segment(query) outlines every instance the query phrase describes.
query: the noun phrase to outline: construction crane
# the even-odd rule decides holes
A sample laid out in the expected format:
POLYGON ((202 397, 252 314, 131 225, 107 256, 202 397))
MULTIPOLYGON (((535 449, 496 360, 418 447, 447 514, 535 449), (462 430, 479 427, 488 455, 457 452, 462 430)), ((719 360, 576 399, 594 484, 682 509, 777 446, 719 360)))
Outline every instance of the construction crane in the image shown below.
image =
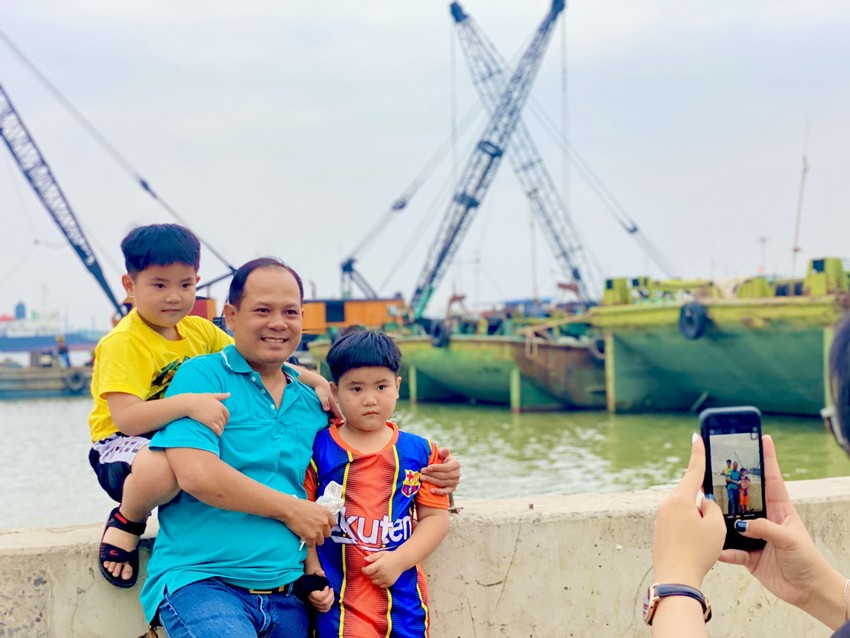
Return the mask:
POLYGON ((365 278, 354 266, 358 256, 368 243, 373 242, 378 233, 386 228, 392 217, 406 207, 410 199, 421 185, 422 181, 417 178, 408 188, 391 206, 390 208, 370 230, 346 259, 340 263, 341 275, 341 291, 343 300, 351 298, 352 292, 352 286, 357 286, 361 291, 366 299, 378 299, 378 293, 368 282, 365 278))
POLYGON ((359 288, 366 299, 378 299, 378 292, 373 288, 361 273, 354 266, 356 259, 353 254, 340 263, 341 275, 341 290, 343 299, 350 299, 352 296, 352 287, 355 286, 359 288))
POLYGON ((0 87, 0 136, 6 144, 23 174, 50 215, 68 240, 88 271, 91 273, 114 307, 119 316, 125 314, 125 309, 115 296, 107 283, 99 263, 66 198, 48 165, 11 102, 1 84, 0 87))
POLYGON ((469 226, 473 213, 480 205, 496 173, 529 94, 533 80, 538 70, 556 20, 565 7, 565 0, 553 0, 551 8, 541 23, 528 48, 518 63, 516 70, 506 84, 484 132, 476 146, 459 181, 459 185, 445 214, 439 231, 416 285, 410 304, 415 320, 421 319, 435 289, 444 274, 469 226))
MULTIPOLYGON (((520 184, 545 230, 544 234, 560 267, 571 280, 580 300, 588 303, 596 300, 595 286, 602 280, 583 246, 578 233, 524 122, 519 117, 514 131, 508 156, 520 184)), ((473 83, 484 106, 491 113, 495 112, 506 83, 504 69, 505 63, 495 46, 487 39, 478 25, 462 8, 458 1, 450 4, 450 12, 456 23, 459 37, 473 83)))

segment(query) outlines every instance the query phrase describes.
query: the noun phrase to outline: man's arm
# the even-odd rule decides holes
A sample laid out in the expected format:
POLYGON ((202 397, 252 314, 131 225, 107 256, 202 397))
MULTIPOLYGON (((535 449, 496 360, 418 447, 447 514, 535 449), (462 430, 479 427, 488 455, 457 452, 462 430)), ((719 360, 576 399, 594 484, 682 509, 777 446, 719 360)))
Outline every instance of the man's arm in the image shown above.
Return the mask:
POLYGON ((231 393, 180 394, 157 400, 145 401, 132 394, 117 392, 106 394, 107 404, 113 421, 120 432, 129 436, 145 434, 159 430, 167 424, 182 417, 189 417, 203 424, 220 436, 229 417, 229 412, 222 402, 229 397, 231 393))
POLYGON ((322 544, 324 538, 329 537, 331 528, 336 522, 335 517, 323 506, 282 493, 248 477, 221 460, 211 452, 190 448, 167 448, 164 452, 182 490, 208 505, 221 509, 242 512, 275 519, 282 522, 297 536, 303 539, 309 544, 322 544))
POLYGON ((297 365, 286 364, 298 372, 300 381, 315 391, 324 411, 330 413, 337 418, 343 417, 331 390, 329 382, 322 376, 316 372, 307 369, 297 365))
POLYGON ((448 510, 424 506, 417 504, 417 516, 419 520, 410 538, 393 551, 374 552, 364 558, 370 564, 363 568, 363 573, 377 586, 384 588, 392 586, 403 572, 418 564, 432 553, 444 538, 449 528, 448 510))

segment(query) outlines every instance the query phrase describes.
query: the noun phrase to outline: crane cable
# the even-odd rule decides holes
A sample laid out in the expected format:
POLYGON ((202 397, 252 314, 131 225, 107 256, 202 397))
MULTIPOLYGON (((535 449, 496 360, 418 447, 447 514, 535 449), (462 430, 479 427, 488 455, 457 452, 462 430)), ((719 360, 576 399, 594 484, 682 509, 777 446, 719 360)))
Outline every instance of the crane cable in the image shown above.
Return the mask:
POLYGON ((569 157, 588 185, 621 226, 628 234, 632 235, 645 252, 668 277, 674 278, 673 270, 660 250, 653 245, 651 241, 640 232, 637 224, 609 189, 590 167, 586 160, 580 155, 573 145, 563 139, 558 133, 556 126, 532 96, 530 103, 531 111, 544 126, 551 137, 569 157))
POLYGON ((14 171, 15 166, 14 165, 11 158, 7 156, 6 164, 10 177, 10 181, 14 186, 15 192, 17 196, 22 210, 24 211, 26 220, 34 240, 37 241, 37 234, 34 223, 33 216, 26 202, 19 184, 19 174, 14 171))
POLYGON ((416 245, 421 242, 426 230, 438 217, 434 214, 438 206, 443 204, 451 186, 455 183, 453 176, 449 175, 445 180, 438 193, 414 230, 410 235, 406 244, 400 252, 397 260, 382 283, 379 287, 379 291, 385 289, 391 280, 399 271, 402 265, 411 255, 416 245))
MULTIPOLYGON (((350 258, 357 256, 368 245, 373 244, 377 232, 386 227, 393 215, 404 209, 423 184, 427 181, 436 169, 444 160, 448 152, 453 149, 456 142, 454 138, 457 133, 453 132, 443 142, 427 161, 423 167, 412 181, 384 214, 350 253, 350 258)), ((464 116, 459 125, 461 134, 464 133, 481 110, 481 103, 476 103, 464 116)), ((421 239, 421 235, 414 235, 417 239, 421 239)))
MULTIPOLYGON (((161 206, 179 222, 185 226, 189 226, 186 220, 172 207, 155 192, 148 181, 144 179, 126 158, 120 154, 117 150, 83 115, 59 90, 0 28, 0 37, 13 53, 44 85, 94 139, 131 177, 144 190, 161 206)), ((206 240, 201 240, 214 256, 218 258, 232 273, 237 270, 213 247, 206 240)))

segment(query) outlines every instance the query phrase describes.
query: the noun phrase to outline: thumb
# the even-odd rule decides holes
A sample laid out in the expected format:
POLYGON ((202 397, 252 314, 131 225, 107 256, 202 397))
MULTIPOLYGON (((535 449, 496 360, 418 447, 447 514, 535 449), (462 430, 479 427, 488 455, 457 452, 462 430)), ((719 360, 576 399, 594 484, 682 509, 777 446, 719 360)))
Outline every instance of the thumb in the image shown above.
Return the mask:
POLYGON ((752 520, 742 521, 738 521, 735 528, 741 535, 746 537, 762 539, 780 549, 792 549, 796 541, 796 534, 792 531, 783 526, 764 518, 757 518, 752 520), (740 529, 742 523, 746 524, 746 529, 740 529))
POLYGON ((230 397, 231 393, 229 392, 223 392, 221 393, 211 393, 211 396, 216 399, 221 401, 225 400, 230 397))
POLYGON ((369 554, 365 556, 364 555, 364 560, 368 563, 372 563, 379 558, 380 554, 378 553, 372 553, 374 554, 369 554))
POLYGON ((699 509, 703 518, 710 516, 720 516, 722 520, 722 513, 719 507, 713 498, 704 497, 701 501, 699 509))
POLYGON ((451 453, 450 448, 446 447, 442 447, 438 449, 438 455, 441 461, 445 461, 450 455, 451 453))

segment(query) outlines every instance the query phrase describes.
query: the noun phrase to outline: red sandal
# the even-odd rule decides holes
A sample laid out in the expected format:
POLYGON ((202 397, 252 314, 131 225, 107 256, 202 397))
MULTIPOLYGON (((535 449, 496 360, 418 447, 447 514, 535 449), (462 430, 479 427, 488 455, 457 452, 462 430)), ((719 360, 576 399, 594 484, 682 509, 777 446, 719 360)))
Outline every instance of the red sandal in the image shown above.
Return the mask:
POLYGON ((146 529, 146 522, 138 522, 130 521, 121 514, 118 506, 111 512, 105 527, 99 550, 99 567, 102 574, 107 581, 118 588, 129 588, 134 586, 137 582, 139 567, 139 556, 138 547, 132 550, 127 550, 102 542, 108 528, 114 528, 140 537, 146 529), (129 579, 124 579, 119 576, 115 576, 104 567, 104 562, 128 563, 134 572, 129 579))

